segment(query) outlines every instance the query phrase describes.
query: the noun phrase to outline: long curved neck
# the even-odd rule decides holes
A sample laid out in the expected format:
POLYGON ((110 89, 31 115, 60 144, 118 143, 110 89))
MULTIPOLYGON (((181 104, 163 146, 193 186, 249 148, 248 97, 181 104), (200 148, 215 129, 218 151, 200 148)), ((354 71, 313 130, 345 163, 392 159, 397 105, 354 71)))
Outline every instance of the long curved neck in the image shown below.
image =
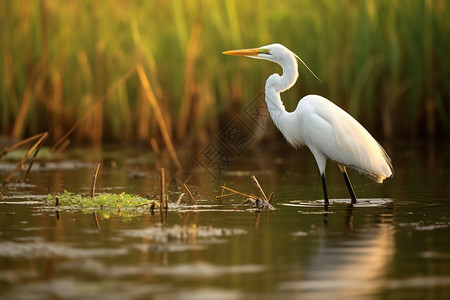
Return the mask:
POLYGON ((279 94, 291 88, 295 83, 298 77, 298 68, 297 63, 294 57, 293 57, 288 60, 281 63, 280 64, 283 70, 283 74, 281 76, 277 73, 273 74, 267 79, 265 89, 265 97, 269 113, 272 119, 279 130, 284 134, 285 132, 286 126, 289 121, 289 114, 286 110, 279 94))

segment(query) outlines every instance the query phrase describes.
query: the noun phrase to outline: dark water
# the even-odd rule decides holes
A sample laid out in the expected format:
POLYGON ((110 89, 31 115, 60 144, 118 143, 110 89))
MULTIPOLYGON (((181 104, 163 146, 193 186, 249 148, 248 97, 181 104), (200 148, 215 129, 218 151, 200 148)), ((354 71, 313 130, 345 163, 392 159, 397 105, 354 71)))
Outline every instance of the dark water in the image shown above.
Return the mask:
MULTIPOLYGON (((88 195, 94 162, 103 161, 97 185, 97 193, 134 193, 156 199, 159 192, 159 161, 152 154, 128 150, 102 151, 74 151, 58 159, 36 164, 27 183, 1 186, 0 217, 0 298, 6 299, 322 299, 450 299, 450 170, 450 143, 445 141, 423 142, 398 142, 386 146, 395 167, 395 176, 380 186, 354 172, 349 173, 360 202, 352 209, 342 201, 334 201, 327 212, 314 201, 322 198, 321 182, 312 155, 306 150, 297 151, 261 148, 248 150, 212 179, 203 168, 177 175, 178 180, 186 180, 195 192, 199 204, 194 208, 186 196, 179 207, 173 206, 181 192, 174 173, 166 169, 171 208, 162 224, 159 210, 153 215, 147 210, 113 212, 97 211, 99 229, 96 225, 92 211, 60 209, 42 203, 46 195, 66 190, 88 195), (257 212, 249 208, 235 208, 243 199, 234 196, 217 201, 223 184, 245 193, 258 193, 250 177, 254 173, 267 193, 274 191, 274 205, 277 210, 257 212)), ((330 163, 327 170, 329 194, 332 199, 348 199, 346 188, 337 167, 330 163)), ((3 160, 0 164, 0 179, 4 179, 16 164, 3 160)))

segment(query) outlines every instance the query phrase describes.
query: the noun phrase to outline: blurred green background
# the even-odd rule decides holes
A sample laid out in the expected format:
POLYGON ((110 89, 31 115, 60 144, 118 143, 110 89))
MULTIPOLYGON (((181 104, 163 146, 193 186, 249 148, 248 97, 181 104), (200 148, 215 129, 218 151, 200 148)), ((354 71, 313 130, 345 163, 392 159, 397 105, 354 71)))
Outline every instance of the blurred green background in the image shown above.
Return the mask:
MULTIPOLYGON (((71 136, 76 141, 98 144, 109 142, 132 143, 161 139, 157 124, 135 68, 140 64, 144 67, 172 139, 178 144, 196 141, 206 141, 219 131, 222 124, 237 114, 263 90, 266 77, 282 69, 273 64, 244 58, 227 57, 220 53, 225 50, 256 47, 276 42, 282 43, 300 56, 324 82, 319 84, 301 65, 299 82, 283 96, 287 109, 294 109, 300 97, 312 93, 325 96, 352 114, 378 138, 398 138, 424 136, 441 136, 450 134, 450 83, 450 4, 444 0, 358 0, 220 1, 197 0, 187 1, 164 0, 148 1, 59 1, 16 0, 0 2, 0 134, 18 139, 52 128, 52 141, 59 140, 90 108, 91 111, 71 136)), ((269 137, 279 137, 271 124, 268 128, 269 137)))

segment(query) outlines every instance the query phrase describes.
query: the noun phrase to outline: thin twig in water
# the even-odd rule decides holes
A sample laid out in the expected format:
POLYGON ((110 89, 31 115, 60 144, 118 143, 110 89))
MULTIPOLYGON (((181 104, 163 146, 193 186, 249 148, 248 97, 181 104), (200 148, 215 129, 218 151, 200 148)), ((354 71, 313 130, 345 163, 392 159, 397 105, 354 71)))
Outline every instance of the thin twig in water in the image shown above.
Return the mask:
POLYGON ((222 194, 218 196, 216 196, 216 199, 221 200, 219 199, 227 197, 238 194, 233 192, 232 193, 222 194))
POLYGON ((254 175, 250 178, 252 178, 256 185, 262 197, 258 197, 254 195, 249 195, 227 187, 225 185, 221 186, 222 190, 222 194, 220 196, 216 196, 217 199, 221 199, 221 198, 238 194, 246 198, 246 200, 238 205, 239 206, 243 206, 248 204, 252 206, 257 208, 258 212, 260 208, 261 209, 265 209, 274 210, 276 209, 270 204, 270 200, 271 202, 273 195, 273 191, 270 195, 268 200, 265 194, 255 176, 254 175), (228 190, 232 193, 224 194, 224 190, 228 190))
POLYGON ((160 213, 161 223, 164 227, 168 224, 168 201, 166 197, 165 186, 165 173, 164 168, 161 168, 160 177, 160 192, 161 190, 160 199, 160 213), (165 212, 163 208, 163 207, 165 207, 165 212))
POLYGON ((268 203, 271 203, 274 193, 273 191, 272 191, 268 198, 268 203))
POLYGON ((160 192, 161 190, 160 199, 160 212, 162 213, 164 207, 166 207, 166 211, 167 210, 167 206, 165 204, 166 200, 165 202, 165 173, 164 168, 161 168, 160 175, 161 176, 160 183, 160 192))
POLYGON ((95 169, 94 169, 92 181, 91 188, 91 197, 95 197, 95 191, 97 178, 100 166, 100 163, 96 163, 95 169))
MULTIPOLYGON (((221 195, 220 196, 216 196, 216 200, 218 200, 221 205, 223 204, 221 199, 224 197, 227 197, 225 196, 224 195, 225 189, 222 188, 221 193, 221 195)), ((230 195, 234 194, 233 192, 232 194, 228 194, 230 195)), ((225 186, 225 183, 222 185, 225 186)))
POLYGON ((180 204, 182 199, 185 194, 186 193, 181 193, 179 196, 175 206, 179 206, 179 204, 180 204))
POLYGON ((258 181, 254 175, 252 175, 251 178, 252 178, 260 193, 262 197, 265 201, 269 202, 268 199, 265 194, 263 190, 258 181))
MULTIPOLYGON (((247 198, 250 198, 256 200, 260 199, 260 198, 254 195, 250 195, 242 193, 238 191, 232 189, 225 186, 221 186, 222 188, 232 192, 235 194, 238 194, 247 198)), ((229 194, 227 195, 231 195, 233 194, 229 194)))
POLYGON ((187 184, 183 184, 183 186, 188 193, 194 204, 195 205, 197 205, 197 201, 195 199, 193 195, 186 185, 187 184))

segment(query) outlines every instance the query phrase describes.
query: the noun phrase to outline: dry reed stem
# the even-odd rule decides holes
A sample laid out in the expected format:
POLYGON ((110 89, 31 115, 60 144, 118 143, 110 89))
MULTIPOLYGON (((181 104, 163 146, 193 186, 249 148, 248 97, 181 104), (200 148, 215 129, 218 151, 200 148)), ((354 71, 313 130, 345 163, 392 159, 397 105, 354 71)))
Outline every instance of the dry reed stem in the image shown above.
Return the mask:
MULTIPOLYGON (((242 193, 233 189, 229 188, 225 186, 221 186, 222 188, 232 192, 232 193, 241 195, 242 196, 256 200, 259 200, 260 198, 254 195, 250 195, 242 193)), ((227 194, 229 196, 234 194, 227 194)))
POLYGON ((36 157, 40 149, 42 144, 46 141, 49 135, 50 134, 44 134, 43 138, 40 141, 32 157, 28 168, 27 171, 24 176, 23 180, 25 183, 27 176, 28 176, 31 169, 34 163, 36 157))
POLYGON ((44 133, 40 133, 33 136, 25 139, 9 147, 5 147, 0 155, 0 159, 5 155, 10 152, 31 141, 41 138, 42 136, 45 132, 44 133))
POLYGON ((222 198, 238 194, 248 199, 239 205, 240 206, 241 206, 248 203, 251 203, 252 200, 256 201, 255 204, 258 209, 261 208, 267 208, 271 210, 274 210, 273 206, 270 203, 273 197, 274 192, 271 193, 268 199, 266 196, 256 177, 257 176, 252 175, 251 177, 258 189, 261 195, 261 197, 246 194, 227 187, 225 185, 221 186, 222 188, 222 192, 220 196, 216 196, 216 199, 220 200, 222 198), (231 192, 232 193, 224 194, 224 189, 225 189, 231 192))
POLYGON ((167 194, 166 193, 165 202, 165 210, 168 211, 168 204, 169 198, 167 194))
POLYGON ((92 181, 91 188, 91 194, 90 192, 91 197, 95 197, 95 191, 97 178, 100 166, 100 163, 96 163, 95 169, 94 169, 92 181))
POLYGON ((150 140, 150 144, 154 153, 157 155, 159 155, 160 152, 158 144, 155 138, 151 138, 150 140))
POLYGON ((68 139, 64 141, 55 151, 60 153, 62 152, 70 145, 71 141, 72 140, 68 139))
POLYGON ((28 79, 27 83, 18 113, 15 120, 11 135, 14 138, 18 138, 23 127, 31 100, 32 99, 33 91, 38 83, 42 86, 43 82, 42 79, 38 80, 40 75, 43 71, 45 67, 46 63, 46 58, 42 57, 37 67, 33 69, 33 71, 31 75, 28 79))
POLYGON ((161 187, 160 204, 160 213, 161 223, 163 226, 167 226, 168 222, 168 198, 166 197, 165 184, 165 173, 164 168, 161 168, 161 179, 160 183, 161 187), (163 207, 165 207, 165 210, 163 210, 163 207))
POLYGON ((268 203, 271 203, 274 193, 273 191, 272 191, 268 198, 268 203))
MULTIPOLYGON (((225 195, 224 194, 225 189, 223 188, 222 188, 220 197, 221 196, 225 195)), ((224 182, 223 186, 227 185, 225 183, 224 182)))
POLYGON ((161 216, 161 223, 163 227, 164 225, 164 227, 168 225, 168 212, 167 210, 160 214, 161 216))
POLYGON ((265 201, 269 202, 268 199, 265 194, 263 190, 255 176, 256 175, 252 175, 251 178, 252 178, 260 193, 262 197, 265 201))
POLYGON ((143 67, 140 63, 137 67, 137 71, 146 95, 149 102, 153 110, 155 117, 160 129, 163 138, 171 158, 178 169, 181 169, 181 164, 179 160, 168 132, 167 127, 165 122, 157 100, 152 89, 143 67))
POLYGON ((167 207, 165 204, 166 200, 165 197, 165 173, 164 168, 161 168, 160 175, 161 175, 160 184, 160 193, 161 191, 160 198, 160 211, 162 214, 163 208, 165 205, 167 211, 167 207))
POLYGON ((188 188, 186 184, 183 184, 183 186, 188 193, 194 204, 195 205, 197 205, 197 202, 190 190, 188 188))
POLYGON ((49 134, 48 132, 43 132, 45 133, 40 134, 40 137, 38 141, 29 149, 27 153, 24 157, 19 163, 13 172, 9 175, 5 181, 5 183, 8 183, 15 174, 23 165, 34 150, 40 146, 47 138, 49 134))
POLYGON ((136 66, 133 66, 126 74, 113 84, 106 94, 100 97, 84 114, 69 130, 66 134, 57 141, 51 149, 52 152, 56 150, 61 143, 65 141, 81 124, 92 112, 96 110, 97 105, 101 104, 104 100, 114 93, 118 87, 124 83, 132 75, 136 72, 136 66))
POLYGON ((197 15, 197 17, 192 29, 187 46, 186 54, 185 79, 184 89, 182 98, 177 131, 177 138, 183 139, 185 135, 187 126, 188 119, 190 115, 189 112, 191 107, 193 87, 195 84, 195 67, 198 55, 199 49, 200 39, 202 28, 202 18, 203 14, 201 10, 197 15))
MULTIPOLYGON (((224 194, 225 189, 222 188, 221 193, 221 195, 220 196, 216 196, 216 200, 218 200, 222 206, 222 202, 221 198, 225 197, 224 194)), ((232 195, 235 193, 230 193, 232 194, 227 194, 227 196, 232 195)), ((222 185, 225 186, 225 183, 222 185)))
POLYGON ((63 135, 64 131, 63 126, 63 109, 64 105, 63 101, 64 95, 62 78, 59 70, 54 70, 51 75, 51 84, 53 91, 49 102, 48 100, 48 105, 51 111, 53 111, 51 118, 52 124, 53 135, 55 139, 59 138, 63 135))
POLYGON ((232 193, 224 194, 222 193, 221 195, 217 196, 216 195, 216 199, 219 199, 227 197, 238 194, 233 192, 232 193))
POLYGON ((178 198, 177 202, 176 202, 175 206, 178 206, 181 202, 182 199, 185 194, 186 193, 181 193, 178 198))

